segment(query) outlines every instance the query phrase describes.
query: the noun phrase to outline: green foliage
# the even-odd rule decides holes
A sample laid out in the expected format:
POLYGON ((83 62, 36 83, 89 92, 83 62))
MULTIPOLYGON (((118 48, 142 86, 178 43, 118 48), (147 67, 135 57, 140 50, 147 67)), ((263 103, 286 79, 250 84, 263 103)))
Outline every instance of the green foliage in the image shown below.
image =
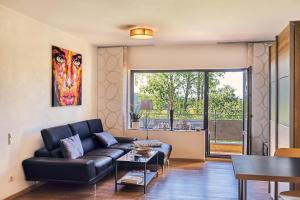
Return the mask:
MULTIPOLYGON (((135 101, 136 105, 138 105, 141 99, 151 99, 153 102, 153 106, 155 111, 151 112, 150 118, 154 118, 167 119, 168 117, 169 110, 175 110, 175 119, 202 119, 204 111, 204 72, 172 72, 168 73, 164 72, 165 73, 139 73, 135 74, 135 88, 139 88, 139 92, 135 101)), ((224 72, 216 72, 212 73, 209 73, 209 112, 209 118, 215 117, 216 112, 221 119, 236 119, 240 114, 242 110, 242 99, 236 96, 234 88, 227 86, 220 88, 217 87, 220 78, 224 77, 224 72)), ((139 110, 139 108, 135 106, 134 110, 139 110)))
POLYGON ((210 111, 209 115, 209 119, 213 119, 215 118, 220 120, 223 119, 242 119, 242 111, 243 101, 235 95, 234 90, 235 89, 230 86, 226 85, 225 87, 218 89, 212 89, 209 95, 209 111, 210 111))
POLYGON ((141 117, 141 114, 136 112, 130 112, 130 115, 132 122, 138 122, 141 117))

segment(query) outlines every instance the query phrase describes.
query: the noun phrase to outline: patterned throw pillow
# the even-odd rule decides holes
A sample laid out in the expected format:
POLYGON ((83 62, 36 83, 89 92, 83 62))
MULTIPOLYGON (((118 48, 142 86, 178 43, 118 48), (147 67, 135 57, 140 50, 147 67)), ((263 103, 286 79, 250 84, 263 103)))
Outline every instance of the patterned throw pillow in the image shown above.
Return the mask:
POLYGON ((98 140, 101 144, 102 145, 105 147, 109 147, 114 144, 117 144, 118 142, 110 133, 106 132, 102 132, 100 133, 94 133, 94 134, 98 140))
POLYGON ((134 145, 137 147, 160 147, 163 143, 161 141, 157 140, 136 140, 138 141, 133 141, 134 145))
POLYGON ((60 145, 63 156, 63 157, 73 159, 75 159, 79 157, 83 156, 83 149, 81 141, 78 135, 78 134, 74 136, 73 136, 60 140, 60 145))

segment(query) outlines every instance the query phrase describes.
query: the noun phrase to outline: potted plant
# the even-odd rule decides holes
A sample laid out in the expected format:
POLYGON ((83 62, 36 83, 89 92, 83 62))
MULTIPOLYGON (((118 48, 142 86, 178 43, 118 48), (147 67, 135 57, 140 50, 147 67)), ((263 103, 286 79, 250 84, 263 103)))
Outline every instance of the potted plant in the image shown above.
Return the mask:
POLYGON ((140 124, 139 120, 141 117, 140 113, 135 112, 131 112, 130 114, 131 120, 131 124, 132 122, 131 127, 133 129, 138 129, 140 128, 140 124))

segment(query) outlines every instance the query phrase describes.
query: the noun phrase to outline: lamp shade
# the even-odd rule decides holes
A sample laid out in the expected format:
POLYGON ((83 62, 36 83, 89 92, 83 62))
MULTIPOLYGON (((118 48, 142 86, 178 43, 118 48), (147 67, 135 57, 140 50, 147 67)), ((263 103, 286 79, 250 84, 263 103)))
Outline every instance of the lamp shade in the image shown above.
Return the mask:
POLYGON ((139 109, 144 110, 153 110, 153 104, 152 100, 142 100, 141 103, 141 108, 139 109))
POLYGON ((140 27, 137 27, 130 29, 130 37, 134 39, 149 39, 153 38, 154 34, 154 31, 150 28, 140 27))

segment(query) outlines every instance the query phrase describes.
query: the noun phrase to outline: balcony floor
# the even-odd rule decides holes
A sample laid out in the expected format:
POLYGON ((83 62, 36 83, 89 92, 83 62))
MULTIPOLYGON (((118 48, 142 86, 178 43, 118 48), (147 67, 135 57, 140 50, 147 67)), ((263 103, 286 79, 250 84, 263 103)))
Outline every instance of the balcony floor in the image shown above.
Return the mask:
POLYGON ((219 142, 215 143, 211 141, 210 146, 210 154, 217 155, 241 155, 243 150, 243 146, 241 142, 219 142))

